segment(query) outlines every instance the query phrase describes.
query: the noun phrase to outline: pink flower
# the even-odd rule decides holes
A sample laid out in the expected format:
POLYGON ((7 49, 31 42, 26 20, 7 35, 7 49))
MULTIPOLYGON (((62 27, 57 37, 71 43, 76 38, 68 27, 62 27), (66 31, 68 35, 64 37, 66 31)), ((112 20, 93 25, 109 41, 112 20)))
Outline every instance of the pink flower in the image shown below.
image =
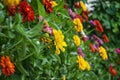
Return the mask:
POLYGON ((95 26, 95 24, 93 20, 88 21, 93 25, 95 26))
POLYGON ((102 39, 101 39, 97 36, 94 34, 92 35, 92 39, 96 41, 99 45, 102 45, 103 43, 102 39))
POLYGON ((43 17, 41 16, 39 16, 39 21, 40 23, 43 19, 43 17))
POLYGON ((49 34, 53 35, 53 29, 49 26, 46 24, 44 24, 43 28, 43 32, 49 33, 49 34))
POLYGON ((70 16, 72 19, 76 18, 76 14, 71 10, 73 9, 68 9, 68 12, 70 16))
POLYGON ((78 55, 81 55, 84 59, 85 54, 84 56, 84 53, 83 53, 81 48, 76 48, 78 49, 78 53, 77 51, 78 55))
POLYGON ((115 49, 116 53, 120 54, 120 49, 117 48, 115 49))

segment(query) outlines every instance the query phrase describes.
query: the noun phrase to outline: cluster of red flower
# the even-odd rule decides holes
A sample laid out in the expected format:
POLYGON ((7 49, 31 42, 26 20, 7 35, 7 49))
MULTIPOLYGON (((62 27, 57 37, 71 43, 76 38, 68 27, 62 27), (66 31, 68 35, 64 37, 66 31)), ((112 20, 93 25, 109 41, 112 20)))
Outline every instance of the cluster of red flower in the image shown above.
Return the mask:
POLYGON ((34 12, 31 6, 24 0, 21 2, 20 1, 19 8, 19 13, 21 13, 21 14, 23 18, 22 17, 23 22, 30 21, 34 21, 34 12))
POLYGON ((50 13, 53 11, 52 6, 48 0, 42 0, 44 5, 47 12, 50 13))
MULTIPOLYGON (((22 18, 23 22, 30 21, 34 21, 34 12, 32 8, 28 3, 26 0, 22 0, 19 4, 18 7, 18 11, 22 16, 22 18)), ((10 16, 14 16, 16 12, 16 7, 17 9, 16 5, 11 5, 13 6, 7 6, 8 11, 10 16)))

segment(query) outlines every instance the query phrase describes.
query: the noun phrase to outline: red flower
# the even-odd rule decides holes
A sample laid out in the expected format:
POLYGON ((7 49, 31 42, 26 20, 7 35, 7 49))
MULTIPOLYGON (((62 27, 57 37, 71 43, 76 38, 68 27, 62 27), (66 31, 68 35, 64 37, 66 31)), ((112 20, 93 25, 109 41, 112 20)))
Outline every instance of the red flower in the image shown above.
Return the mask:
POLYGON ((75 2, 74 5, 76 8, 80 8, 81 4, 80 6, 80 2, 75 2))
POLYGON ((64 8, 67 9, 68 9, 68 8, 67 4, 64 4, 64 8))
POLYGON ((26 1, 27 0, 22 0, 24 1, 20 2, 19 7, 19 12, 21 13, 23 22, 30 21, 34 21, 34 12, 32 8, 26 1))
POLYGON ((104 32, 103 28, 101 24, 98 20, 94 20, 94 24, 96 25, 96 32, 97 30, 99 34, 100 33, 104 32))
POLYGON ((42 0, 44 5, 47 12, 50 13, 53 11, 52 6, 48 0, 42 0))
POLYGON ((9 11, 9 15, 12 16, 14 16, 16 12, 16 6, 14 5, 12 6, 7 7, 8 11, 9 11))
POLYGON ((1 59, 0 64, 2 67, 2 73, 6 75, 6 76, 10 76, 11 74, 15 72, 15 68, 14 70, 15 67, 13 63, 11 62, 9 57, 7 56, 3 56, 1 59))
POLYGON ((109 40, 106 34, 103 34, 102 37, 104 39, 104 43, 105 41, 106 43, 110 41, 109 40))
POLYGON ((114 69, 112 65, 110 65, 109 70, 109 71, 112 75, 114 78, 117 74, 117 71, 114 69))

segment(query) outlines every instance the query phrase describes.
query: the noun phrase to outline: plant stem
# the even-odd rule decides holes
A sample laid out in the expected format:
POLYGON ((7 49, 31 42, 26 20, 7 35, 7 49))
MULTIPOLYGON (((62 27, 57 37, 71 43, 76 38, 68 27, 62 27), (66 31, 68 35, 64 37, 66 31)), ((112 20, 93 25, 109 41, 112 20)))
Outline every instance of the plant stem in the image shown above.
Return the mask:
POLYGON ((22 42, 23 38, 21 38, 21 40, 14 44, 12 47, 8 48, 8 50, 12 49, 13 48, 18 45, 18 44, 22 42))
POLYGON ((72 26, 65 32, 63 33, 65 34, 69 32, 69 31, 73 29, 73 26, 72 26))
POLYGON ((90 31, 86 33, 87 35, 94 31, 96 29, 94 29, 90 30, 90 31))

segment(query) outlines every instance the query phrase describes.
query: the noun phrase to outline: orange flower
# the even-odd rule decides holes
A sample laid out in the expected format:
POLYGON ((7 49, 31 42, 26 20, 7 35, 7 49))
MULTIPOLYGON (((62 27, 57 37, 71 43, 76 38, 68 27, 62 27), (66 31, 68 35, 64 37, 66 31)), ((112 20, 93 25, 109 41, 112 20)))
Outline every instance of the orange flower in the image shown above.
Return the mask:
POLYGON ((103 34, 102 37, 104 39, 104 43, 105 41, 106 43, 110 41, 109 40, 106 34, 103 34))
POLYGON ((101 24, 98 20, 94 20, 94 24, 96 25, 96 32, 97 30, 99 34, 100 33, 104 32, 103 28, 101 24))
POLYGON ((94 54, 95 50, 95 49, 93 45, 93 43, 92 45, 90 42, 89 47, 92 53, 93 52, 94 54))
POLYGON ((83 10, 82 14, 83 18, 88 22, 88 16, 89 12, 88 11, 84 12, 83 10))
POLYGON ((2 73, 6 75, 6 76, 10 76, 11 74, 15 72, 15 68, 14 70, 15 67, 13 63, 11 62, 9 57, 7 56, 2 56, 1 59, 0 64, 2 67, 2 73))

